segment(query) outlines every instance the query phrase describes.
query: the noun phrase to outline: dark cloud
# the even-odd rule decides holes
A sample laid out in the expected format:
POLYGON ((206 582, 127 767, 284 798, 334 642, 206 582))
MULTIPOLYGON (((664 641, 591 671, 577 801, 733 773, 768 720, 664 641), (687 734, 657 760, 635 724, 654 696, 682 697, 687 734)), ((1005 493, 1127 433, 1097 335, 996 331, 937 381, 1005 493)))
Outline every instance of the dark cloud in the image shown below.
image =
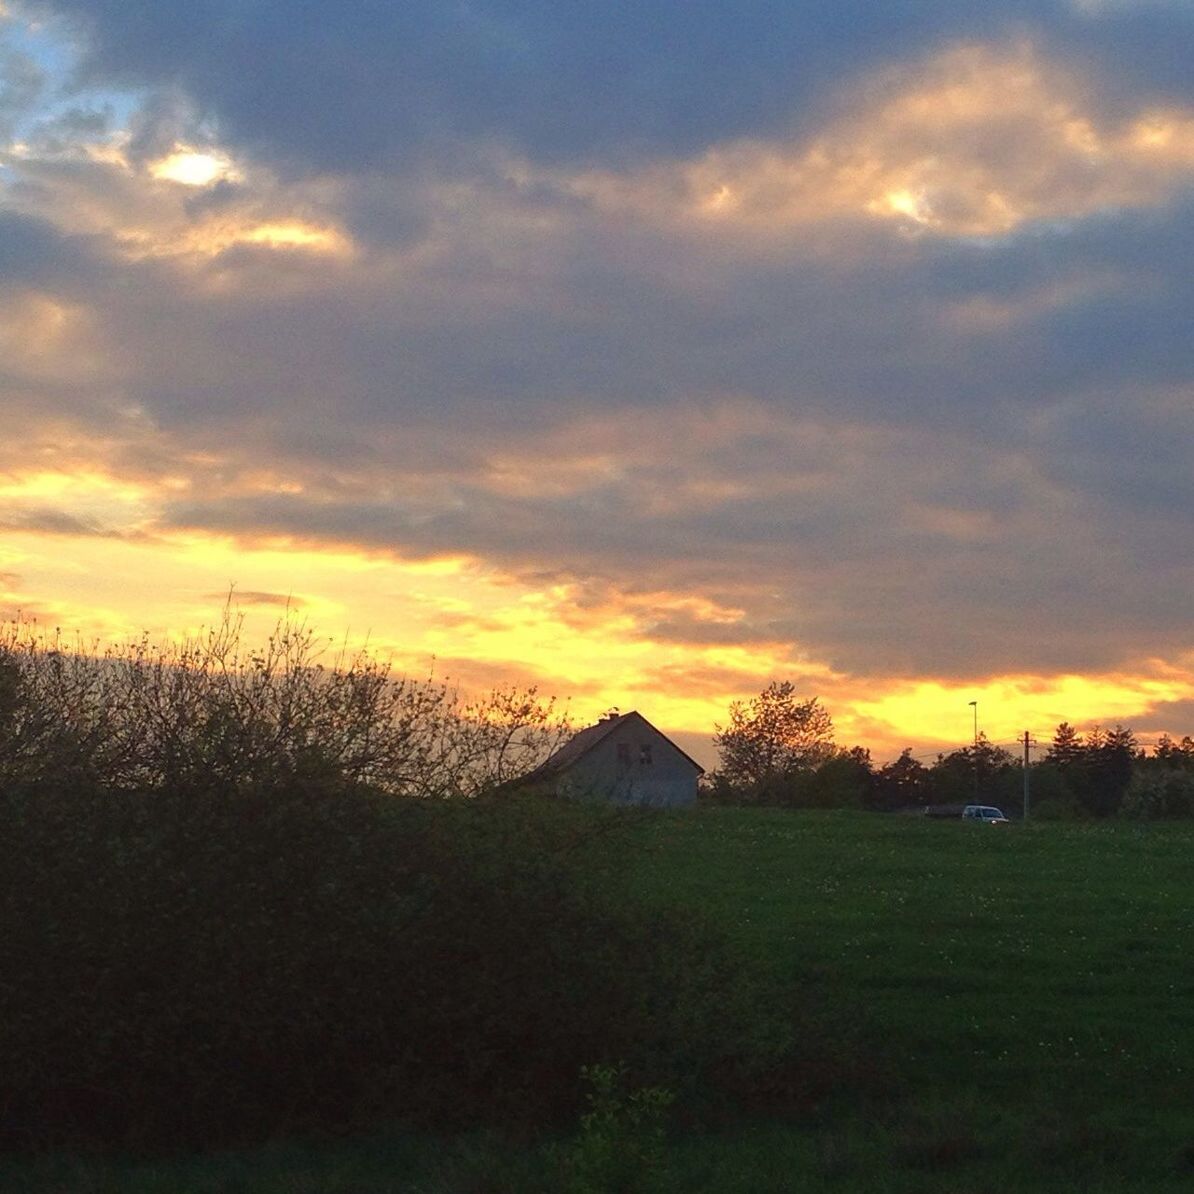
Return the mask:
POLYGON ((1090 494, 1102 526, 1123 530, 1126 550, 1159 565, 1188 530, 1190 513, 1194 508, 1194 404, 1188 390, 1180 389, 1153 395, 1134 394, 1128 402, 1123 391, 1093 394, 1086 403, 1055 416, 1047 433, 1060 480, 1090 494))
POLYGON ((1187 735, 1194 737, 1194 700, 1188 701, 1160 702, 1153 704, 1148 713, 1135 719, 1141 736, 1155 737, 1164 731, 1179 739, 1187 735))
POLYGON ((97 140, 108 134, 113 127, 114 113, 110 105, 94 106, 73 106, 50 117, 35 121, 30 128, 27 140, 40 153, 51 155, 70 153, 81 142, 97 140))
POLYGON ((1121 74, 1125 88, 1147 87, 1151 95, 1190 94, 1182 12, 1162 9, 1090 20, 1060 0, 1011 0, 967 7, 948 0, 916 0, 896 6, 865 0, 756 0, 728 6, 718 0, 657 0, 633 5, 607 0, 576 6, 537 0, 480 0, 467 6, 431 0, 330 5, 314 0, 194 0, 132 5, 125 0, 48 0, 41 6, 71 19, 87 35, 87 75, 94 82, 155 88, 189 97, 199 112, 216 115, 226 136, 268 159, 310 169, 344 171, 432 156, 443 162, 459 161, 462 145, 485 139, 510 145, 540 160, 624 160, 664 152, 688 154, 716 140, 788 130, 839 88, 842 79, 962 39, 997 39, 1031 30, 1058 52, 1121 74))
POLYGON ((197 121, 194 113, 186 98, 174 91, 168 89, 156 91, 147 98, 133 115, 129 130, 128 155, 130 161, 140 164, 167 156, 178 142, 188 141, 197 121))
POLYGON ((31 532, 59 536, 107 536, 115 533, 96 520, 46 506, 18 507, 0 508, 0 528, 10 531, 31 532))
POLYGON ((225 592, 203 594, 203 599, 207 601, 230 602, 234 605, 273 606, 288 609, 299 609, 306 605, 306 600, 295 595, 246 590, 233 589, 225 592))
MULTIPOLYGON (((1099 668, 1142 653, 1172 654, 1188 642, 1188 559, 1175 551, 1194 505, 1188 465, 1190 360, 1176 314, 1191 305, 1184 207, 1157 216, 1100 218, 1064 233, 1011 236, 997 243, 906 241, 877 229, 857 235, 842 258, 798 244, 764 261, 608 223, 582 208, 520 239, 518 198, 479 191, 471 221, 435 225, 422 241, 351 268, 269 254, 199 263, 152 258, 120 265, 118 288, 72 277, 75 297, 89 295, 106 342, 121 346, 123 399, 145 412, 177 448, 152 469, 190 471, 198 483, 163 509, 161 527, 351 545, 423 559, 462 551, 513 569, 598 577, 623 591, 642 586, 728 594, 747 611, 742 625, 696 625, 674 614, 643 615, 643 629, 682 642, 794 640, 836 666, 873 674, 1099 668), (261 466, 302 482, 303 494, 254 492, 250 475, 261 466), (224 462, 199 472, 180 462, 191 450, 224 462), (957 311, 995 311, 973 325, 957 311)), ((39 222, 8 217, 16 235, 0 242, 17 268, 71 272, 71 244, 39 222)), ((111 417, 94 407, 97 430, 111 417)))
POLYGON ((86 282, 87 276, 95 273, 96 260, 85 238, 66 235, 46 221, 0 208, 0 288, 29 285, 44 286, 73 286, 86 282))
POLYGON ((1052 42, 1057 51, 1066 52, 1074 63, 1091 65, 1108 83, 1104 104, 1109 108, 1128 102, 1166 103, 1178 99, 1188 101, 1194 93, 1194 78, 1186 48, 1192 29, 1193 9, 1182 0, 1154 5, 1121 5, 1093 20, 1079 14, 1055 27, 1052 42))
MULTIPOLYGON (((794 412, 831 418, 893 421, 1015 437, 1027 411, 1095 385, 1181 384, 1190 374, 1184 311, 1194 304, 1194 272, 1184 207, 1129 231, 1127 217, 1104 224, 1105 239, 1081 230, 1052 243, 1025 236, 997 246, 901 246, 875 231, 854 237, 854 257, 843 262, 790 251, 770 262, 736 261, 668 237, 617 232, 582 214, 524 244, 508 238, 504 219, 487 235, 466 227, 447 229, 364 275, 258 247, 223 255, 207 272, 248 284, 222 288, 217 302, 160 262, 129 268, 137 283, 105 312, 112 336, 139 362, 132 394, 168 426, 195 426, 261 415, 278 421, 270 438, 310 436, 323 454, 356 450, 352 429, 369 424, 401 428, 449 417, 532 430, 563 414, 667 404, 709 395, 748 394, 794 412), (979 302, 1008 308, 1004 321, 971 329, 952 322, 954 309, 979 302), (1064 293, 1054 306, 1035 311, 1036 295, 1055 289, 1064 293)), ((496 202, 482 192, 477 207, 496 202)))
MULTIPOLYGON (((684 463, 671 466, 645 452, 627 461, 616 480, 583 484, 575 492, 514 496, 496 491, 469 474, 431 481, 413 471, 388 501, 329 500, 327 494, 258 496, 172 506, 168 525, 248 536, 286 536, 305 543, 344 544, 420 559, 460 551, 516 569, 552 569, 553 581, 588 579, 574 598, 578 610, 642 590, 699 591, 746 612, 741 622, 713 622, 644 603, 639 630, 654 638, 702 645, 797 641, 834 666, 861 673, 966 675, 1007 669, 1027 672, 1111 667, 1150 651, 1172 656, 1188 645, 1187 558, 1174 552, 1184 508, 1172 511, 1172 540, 1142 525, 1137 514, 1102 504, 1106 470, 1063 486, 1052 446, 1042 442, 1026 457, 1022 446, 874 429, 858 447, 846 428, 811 437, 820 466, 811 472, 800 448, 801 430, 777 417, 767 452, 751 436, 721 440, 703 449, 677 425, 674 436, 684 463), (748 496, 684 499, 695 478, 750 489, 748 496)), ((682 408, 663 413, 663 423, 685 417, 682 408)), ((616 439, 592 445, 617 455, 616 439)))
POLYGON ((781 642, 788 638, 789 627, 783 628, 741 621, 725 622, 709 621, 690 616, 673 616, 646 622, 642 629, 652 640, 704 646, 723 645, 740 645, 781 642))

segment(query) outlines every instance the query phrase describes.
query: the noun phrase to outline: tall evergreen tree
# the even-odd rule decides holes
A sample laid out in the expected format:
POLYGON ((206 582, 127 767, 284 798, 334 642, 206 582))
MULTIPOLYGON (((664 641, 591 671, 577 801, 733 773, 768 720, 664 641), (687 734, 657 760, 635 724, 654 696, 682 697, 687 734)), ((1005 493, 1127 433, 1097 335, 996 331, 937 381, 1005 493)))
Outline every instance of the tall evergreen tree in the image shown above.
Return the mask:
POLYGON ((1046 761, 1051 762, 1062 768, 1069 766, 1081 760, 1086 749, 1081 736, 1068 722, 1062 722, 1056 729, 1052 742, 1046 754, 1046 761))
POLYGON ((1194 740, 1187 734, 1178 743, 1167 733, 1161 735, 1154 750, 1154 758, 1167 768, 1181 770, 1194 770, 1194 740))
POLYGON ((1117 724, 1113 730, 1104 732, 1095 727, 1088 737, 1087 753, 1084 762, 1084 783, 1078 794, 1087 810, 1101 817, 1118 811, 1132 774, 1133 766, 1139 754, 1138 744, 1132 729, 1117 724))

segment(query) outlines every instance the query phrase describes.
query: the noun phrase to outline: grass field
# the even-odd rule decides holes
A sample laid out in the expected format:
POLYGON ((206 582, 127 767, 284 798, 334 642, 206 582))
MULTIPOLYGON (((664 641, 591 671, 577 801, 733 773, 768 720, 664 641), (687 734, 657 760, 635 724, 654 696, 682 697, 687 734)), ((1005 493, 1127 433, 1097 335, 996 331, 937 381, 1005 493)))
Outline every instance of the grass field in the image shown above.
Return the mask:
MULTIPOLYGON (((798 1123, 738 1122, 713 1135, 673 1134, 658 1187, 686 1191, 1158 1191, 1194 1189, 1194 826, 1125 824, 994 827, 881 815, 712 809, 644 821, 633 843, 636 883, 649 901, 701 908, 748 951, 797 984, 823 1032, 847 1030, 854 1053, 873 1058, 880 1081, 864 1095, 843 1088, 798 1123)), ((306 1147, 291 1143, 249 1153, 156 1164, 97 1164, 59 1159, 0 1168, 2 1188, 41 1194, 198 1194, 405 1191, 435 1193, 551 1189, 543 1154, 482 1139, 435 1141, 393 1133, 365 1141, 306 1147)))
POLYGON ((858 1020, 894 1074, 890 1105, 859 1117, 838 1107, 820 1139, 821 1176, 810 1174, 808 1188, 911 1189, 1194 1189, 1194 866, 1194 830, 1184 825, 1046 825, 1004 828, 898 817, 722 810, 655 825, 642 881, 653 897, 701 905, 749 949, 813 988, 824 1004, 858 1020))

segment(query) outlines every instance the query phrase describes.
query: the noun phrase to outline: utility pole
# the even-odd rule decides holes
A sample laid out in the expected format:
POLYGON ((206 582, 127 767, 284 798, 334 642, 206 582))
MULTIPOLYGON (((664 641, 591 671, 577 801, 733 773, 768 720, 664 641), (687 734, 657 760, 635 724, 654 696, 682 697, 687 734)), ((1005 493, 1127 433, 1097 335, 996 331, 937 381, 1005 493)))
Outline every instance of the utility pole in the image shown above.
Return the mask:
POLYGON ((1029 760, 1030 744, 1030 732, 1025 729, 1023 737, 1023 820, 1027 824, 1030 813, 1030 764, 1029 760))

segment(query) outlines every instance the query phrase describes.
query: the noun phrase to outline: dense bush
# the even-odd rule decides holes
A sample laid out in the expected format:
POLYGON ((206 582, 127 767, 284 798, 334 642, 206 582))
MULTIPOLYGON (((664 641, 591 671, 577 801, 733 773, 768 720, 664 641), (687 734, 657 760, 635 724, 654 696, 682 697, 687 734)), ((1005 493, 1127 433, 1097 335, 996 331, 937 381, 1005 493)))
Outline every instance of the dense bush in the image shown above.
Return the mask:
POLYGON ((766 785, 735 782, 727 772, 717 771, 704 778, 701 799, 710 804, 763 806, 797 808, 849 808, 872 807, 874 803, 875 776, 867 752, 859 748, 847 751, 838 751, 807 768, 793 767, 771 777, 766 785))
POLYGON ((401 686, 387 697, 376 670, 357 664, 357 681, 252 657, 235 673, 199 659, 195 676, 178 663, 126 656, 101 663, 34 645, 0 664, 0 1137, 7 1146, 204 1146, 308 1129, 334 1129, 395 1118, 442 1128, 479 1124, 545 1125, 576 1116, 582 1067, 621 1063, 631 1088, 658 1086, 677 1092, 769 1090, 788 1098, 801 1079, 791 1068, 792 1008, 692 919, 641 910, 622 893, 617 864, 636 814, 491 796, 472 800, 397 799, 395 790, 424 795, 460 790, 461 768, 440 788, 428 760, 494 775, 492 760, 511 749, 511 726, 527 709, 515 704, 457 734, 434 699, 423 722, 403 715, 428 708, 401 686), (430 788, 399 786, 401 773, 431 779, 430 788), (417 761, 420 771, 399 772, 394 761, 417 761))
POLYGON ((680 918, 641 913, 616 894, 608 813, 519 804, 397 802, 356 791, 294 782, 285 787, 149 793, 121 798, 79 788, 7 792, 0 813, 6 856, 0 896, 0 1101, 7 1143, 203 1144, 396 1117, 441 1127, 483 1123, 548 1123, 575 1113, 580 1067, 593 1062, 625 1062, 636 1083, 741 1085, 754 1067, 772 1067, 788 1045, 786 1017, 697 926, 680 918))
POLYGON ((1187 817, 1194 814, 1194 772, 1169 766, 1136 770, 1126 789, 1121 810, 1124 816, 1140 819, 1158 819, 1187 817))

